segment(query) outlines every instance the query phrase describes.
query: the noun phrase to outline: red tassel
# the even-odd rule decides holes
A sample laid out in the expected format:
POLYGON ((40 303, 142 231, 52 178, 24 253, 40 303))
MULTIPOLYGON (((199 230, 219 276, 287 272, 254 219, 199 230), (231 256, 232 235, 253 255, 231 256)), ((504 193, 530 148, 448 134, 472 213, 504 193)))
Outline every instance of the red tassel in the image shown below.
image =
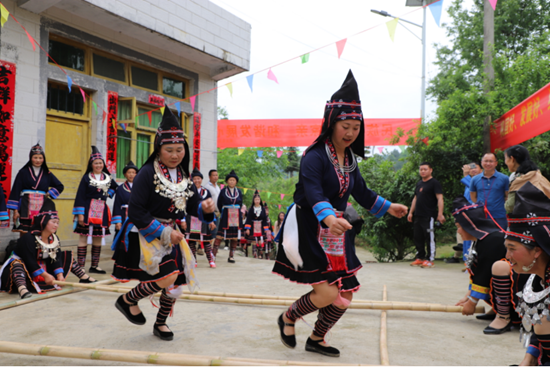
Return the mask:
POLYGON ((347 270, 345 256, 334 256, 326 254, 329 261, 329 270, 334 271, 338 271, 347 270))

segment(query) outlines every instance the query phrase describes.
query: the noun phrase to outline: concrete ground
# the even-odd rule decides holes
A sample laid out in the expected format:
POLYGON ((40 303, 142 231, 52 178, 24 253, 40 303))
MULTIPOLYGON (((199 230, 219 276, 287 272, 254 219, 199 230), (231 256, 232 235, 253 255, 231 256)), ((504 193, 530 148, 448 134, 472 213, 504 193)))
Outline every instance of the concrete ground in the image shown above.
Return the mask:
MULTIPOLYGON (((0 340, 35 344, 176 353, 200 355, 331 363, 380 364, 380 310, 349 310, 333 329, 330 344, 341 350, 340 358, 327 357, 304 351, 304 345, 311 328, 302 321, 296 324, 298 346, 292 351, 281 344, 276 319, 286 307, 228 304, 179 300, 168 323, 175 335, 174 341, 161 341, 151 333, 157 310, 148 300, 141 300, 140 306, 148 321, 145 326, 137 326, 128 322, 114 306, 118 294, 88 290, 0 310, 0 340)), ((514 331, 495 336, 485 336, 481 330, 490 323, 454 313, 403 311, 387 311, 387 326, 389 358, 391 365, 507 365, 520 363, 525 352, 518 340, 518 332, 514 331)), ((389 263, 364 263, 375 259, 366 251, 358 248, 358 255, 364 265, 357 275, 363 287, 354 295, 358 299, 381 300, 383 287, 385 283, 389 301, 403 301, 454 304, 467 292, 468 276, 461 271, 462 265, 437 262, 435 268, 425 269, 409 266, 409 262, 389 263)), ((226 263, 227 251, 222 250, 218 255, 218 268, 210 269, 204 256, 199 256, 197 272, 202 291, 226 292, 286 296, 299 296, 309 291, 310 287, 291 283, 271 273, 272 261, 254 259, 237 256, 235 264, 226 263)), ((124 365, 124 363, 34 356, 0 353, 0 365, 124 365)), ((112 269, 111 253, 107 245, 103 250, 100 266, 108 270, 112 269)), ((0 305, 19 299, 18 295, 2 293, 0 297, 0 305)), ((304 318, 310 326, 314 324, 317 315, 309 315, 304 318)), ((108 274, 95 278, 108 279, 108 274)), ((67 281, 76 281, 72 274, 67 281)))

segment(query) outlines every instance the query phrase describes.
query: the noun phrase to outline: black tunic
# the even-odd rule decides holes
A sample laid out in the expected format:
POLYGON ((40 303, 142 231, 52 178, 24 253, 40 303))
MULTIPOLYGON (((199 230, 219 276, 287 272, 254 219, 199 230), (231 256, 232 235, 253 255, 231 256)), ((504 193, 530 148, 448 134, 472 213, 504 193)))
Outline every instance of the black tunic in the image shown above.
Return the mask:
MULTIPOLYGON (((192 241, 210 241, 212 238, 212 234, 208 224, 204 222, 201 222, 199 218, 195 216, 188 214, 185 219, 187 227, 186 232, 187 236, 187 240, 192 241), (192 223, 199 224, 201 229, 192 228, 192 223)), ((211 192, 202 186, 196 190, 202 198, 202 201, 212 197, 211 192)))
POLYGON ((265 232, 269 230, 268 218, 263 206, 260 207, 261 211, 259 215, 256 215, 254 208, 256 207, 252 206, 249 210, 247 215, 246 222, 244 226, 245 231, 249 230, 250 232, 247 238, 250 241, 261 243, 264 241, 265 232), (259 233, 254 231, 255 225, 259 227, 259 233))
POLYGON ((127 181, 116 188, 116 194, 113 206, 113 215, 111 223, 113 224, 124 223, 127 217, 128 207, 131 191, 132 189, 129 182, 127 181))
POLYGON ((470 296, 488 301, 490 298, 490 291, 492 275, 492 267, 495 262, 504 259, 506 255, 506 249, 504 245, 505 234, 502 232, 493 232, 486 236, 484 239, 476 241, 475 248, 477 255, 477 261, 474 262, 469 270, 470 274, 470 296))
POLYGON ((234 187, 234 193, 232 194, 227 185, 220 192, 218 198, 217 207, 221 214, 220 225, 219 225, 216 237, 220 239, 240 239, 240 231, 242 228, 242 216, 240 210, 242 203, 243 195, 239 188, 234 187), (230 214, 230 210, 234 212, 235 208, 237 212, 235 221, 239 226, 230 226, 229 218, 230 214))

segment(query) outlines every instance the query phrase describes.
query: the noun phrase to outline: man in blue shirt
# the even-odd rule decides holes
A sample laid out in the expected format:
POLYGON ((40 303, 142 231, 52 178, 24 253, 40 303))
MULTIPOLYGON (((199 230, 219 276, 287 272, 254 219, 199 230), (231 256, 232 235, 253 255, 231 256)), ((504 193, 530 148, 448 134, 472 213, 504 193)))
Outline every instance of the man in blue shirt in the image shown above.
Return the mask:
POLYGON ((498 163, 496 156, 492 153, 486 153, 483 157, 481 162, 483 169, 483 173, 473 177, 470 183, 470 194, 472 202, 480 202, 484 203, 489 212, 494 219, 503 230, 507 230, 507 223, 506 212, 504 206, 509 190, 509 177, 495 170, 498 163))

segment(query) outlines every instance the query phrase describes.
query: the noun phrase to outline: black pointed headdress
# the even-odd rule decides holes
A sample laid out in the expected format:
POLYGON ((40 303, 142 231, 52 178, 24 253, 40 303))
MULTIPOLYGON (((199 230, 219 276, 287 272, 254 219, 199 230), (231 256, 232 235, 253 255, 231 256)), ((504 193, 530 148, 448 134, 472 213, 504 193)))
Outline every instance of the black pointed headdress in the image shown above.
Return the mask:
POLYGON ((202 173, 195 167, 192 172, 191 174, 191 178, 198 176, 199 177, 202 179, 204 178, 202 173))
POLYGON ((501 231, 492 219, 486 215, 483 203, 476 203, 472 204, 463 196, 459 196, 453 202, 453 215, 456 221, 466 232, 480 240, 481 240, 491 233, 501 231))
POLYGON ((227 175, 226 175, 225 180, 226 184, 228 180, 230 178, 235 178, 238 184, 239 179, 237 175, 234 170, 230 170, 232 171, 227 175))
POLYGON ((32 230, 33 234, 37 232, 42 232, 45 228, 50 219, 59 219, 58 213, 56 210, 55 203, 49 198, 45 196, 42 207, 38 215, 33 218, 33 226, 32 230))
POLYGON ((351 150, 357 155, 364 158, 364 123, 357 83, 350 69, 345 80, 340 89, 333 94, 330 101, 327 101, 325 108, 321 132, 319 136, 310 147, 306 149, 306 153, 312 147, 320 143, 324 143, 327 138, 330 139, 336 122, 349 119, 359 120, 361 122, 359 135, 355 141, 350 146, 351 150))
POLYGON ((129 169, 134 169, 138 174, 139 170, 138 167, 131 161, 129 161, 125 167, 123 169, 123 174, 124 176, 129 169))
POLYGON ((96 146, 92 145, 91 147, 92 149, 86 172, 86 174, 93 171, 93 161, 100 159, 103 161, 103 170, 102 170, 105 174, 110 175, 110 173, 103 158, 101 153, 96 146))
POLYGON ((256 189, 253 195, 252 201, 251 208, 254 207, 254 200, 256 197, 260 198, 260 206, 264 207, 264 204, 261 198, 260 193, 257 189, 256 189))
POLYGON ((41 146, 39 141, 37 144, 31 147, 29 154, 29 161, 22 167, 24 168, 28 167, 32 167, 32 157, 35 155, 42 155, 44 159, 42 166, 44 172, 49 172, 48 165, 47 167, 45 153, 43 148, 41 146))
POLYGON ((184 145, 185 155, 180 165, 180 167, 188 178, 189 176, 189 161, 190 163, 189 148, 185 134, 176 116, 172 112, 166 104, 163 115, 156 133, 154 143, 154 151, 145 163, 146 164, 156 159, 160 151, 162 145, 169 144, 177 144, 181 143, 184 145))

